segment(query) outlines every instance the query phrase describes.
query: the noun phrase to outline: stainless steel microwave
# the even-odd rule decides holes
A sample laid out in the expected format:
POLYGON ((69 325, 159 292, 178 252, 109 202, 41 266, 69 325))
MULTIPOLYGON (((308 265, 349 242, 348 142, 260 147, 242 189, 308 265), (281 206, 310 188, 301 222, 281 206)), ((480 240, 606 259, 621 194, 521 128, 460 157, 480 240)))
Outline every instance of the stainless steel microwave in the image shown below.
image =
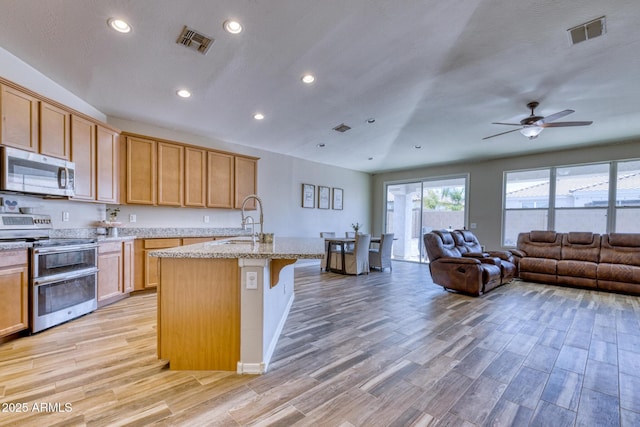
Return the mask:
POLYGON ((2 146, 0 150, 0 165, 1 169, 0 178, 0 190, 6 191, 56 196, 74 196, 75 163, 14 148, 2 146))

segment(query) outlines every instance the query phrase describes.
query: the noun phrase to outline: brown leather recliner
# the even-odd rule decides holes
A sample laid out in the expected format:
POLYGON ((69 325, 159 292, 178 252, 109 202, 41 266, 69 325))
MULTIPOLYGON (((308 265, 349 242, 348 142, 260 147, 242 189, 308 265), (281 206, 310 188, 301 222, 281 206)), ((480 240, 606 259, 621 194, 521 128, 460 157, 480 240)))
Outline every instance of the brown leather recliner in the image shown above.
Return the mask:
POLYGON ((520 259, 519 266, 519 277, 524 280, 553 284, 557 284, 557 264, 561 257, 561 248, 562 234, 551 231, 535 230, 528 233, 520 233, 518 236, 517 248, 525 255, 520 259))
POLYGON ((600 258, 597 270, 597 278, 598 288, 611 291, 640 294, 640 245, 640 234, 634 233, 611 233, 602 236, 601 245, 600 258))
POLYGON ((557 263, 557 283, 562 285, 591 288, 597 288, 597 270, 600 253, 600 245, 601 239, 600 235, 589 232, 569 232, 562 235, 561 259, 557 263))
POLYGON ((435 283, 442 286, 446 289, 451 289, 476 296, 489 291, 501 284, 501 273, 500 262, 499 258, 489 257, 483 258, 463 257, 460 249, 456 246, 453 234, 443 230, 426 233, 423 237, 424 242, 430 262, 429 266, 432 278, 435 283))
POLYGON ((501 284, 510 282, 517 274, 517 268, 515 258, 510 251, 483 251, 482 246, 475 235, 471 231, 465 230, 454 230, 453 234, 456 244, 463 256, 468 257, 482 258, 491 257, 496 257, 500 259, 501 275, 501 284))

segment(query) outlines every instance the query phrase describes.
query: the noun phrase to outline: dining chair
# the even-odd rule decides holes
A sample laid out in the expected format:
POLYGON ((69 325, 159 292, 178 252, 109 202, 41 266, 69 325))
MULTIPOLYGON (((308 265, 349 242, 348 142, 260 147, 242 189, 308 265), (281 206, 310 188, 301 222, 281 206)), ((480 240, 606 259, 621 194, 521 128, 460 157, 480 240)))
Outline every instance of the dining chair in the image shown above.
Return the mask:
MULTIPOLYGON (((329 242, 325 241, 325 249, 323 258, 321 261, 321 270, 323 271, 326 269, 327 265, 327 254, 328 250, 329 242)), ((334 232, 320 232, 320 237, 325 239, 328 238, 334 238, 336 233, 334 232)))
MULTIPOLYGON (((355 238, 355 237, 357 233, 355 232, 351 232, 347 231, 346 233, 345 231, 345 238, 355 238)), ((346 250, 350 252, 352 252, 354 249, 354 244, 352 243, 346 243, 346 250)))
POLYGON ((342 253, 332 253, 331 265, 340 270, 340 269, 344 270, 345 274, 358 275, 364 273, 369 274, 369 250, 371 235, 369 234, 357 234, 355 237, 354 252, 344 252, 344 269, 342 265, 342 253))
POLYGON ((379 248, 369 248, 369 260, 370 268, 379 268, 382 272, 388 266, 392 271, 391 255, 391 251, 393 242, 394 234, 392 233, 381 234, 379 248))

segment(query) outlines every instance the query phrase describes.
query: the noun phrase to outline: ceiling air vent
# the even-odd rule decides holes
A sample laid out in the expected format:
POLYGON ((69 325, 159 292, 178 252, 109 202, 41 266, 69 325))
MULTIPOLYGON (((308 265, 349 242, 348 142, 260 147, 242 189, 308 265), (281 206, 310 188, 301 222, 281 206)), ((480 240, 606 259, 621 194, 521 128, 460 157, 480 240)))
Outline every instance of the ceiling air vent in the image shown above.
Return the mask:
POLYGON ((605 33, 605 17, 603 16, 583 24, 581 24, 568 30, 567 31, 569 35, 571 44, 574 45, 578 43, 598 37, 605 33))
POLYGON ((333 128, 335 131, 343 133, 351 129, 352 128, 348 126, 343 123, 333 128))
POLYGON ((210 37, 204 35, 191 28, 184 26, 183 30, 177 40, 177 43, 183 45, 188 48, 193 49, 205 55, 213 43, 214 39, 210 37))

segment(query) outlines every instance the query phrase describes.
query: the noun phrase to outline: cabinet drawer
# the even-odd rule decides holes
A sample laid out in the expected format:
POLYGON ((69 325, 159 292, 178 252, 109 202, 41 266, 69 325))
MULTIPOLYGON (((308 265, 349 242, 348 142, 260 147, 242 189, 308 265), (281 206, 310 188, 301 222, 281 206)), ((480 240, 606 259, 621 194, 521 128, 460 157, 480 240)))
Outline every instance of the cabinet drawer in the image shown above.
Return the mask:
POLYGON ((101 242, 99 245, 99 251, 98 249, 99 254, 115 252, 120 252, 122 248, 122 243, 121 241, 117 241, 115 242, 101 242))
POLYGON ((181 238, 161 238, 157 239, 144 239, 144 249, 152 249, 167 248, 172 247, 181 246, 181 238))
POLYGON ((1 252, 0 261, 0 268, 19 265, 27 265, 27 250, 26 250, 3 251, 1 252))

